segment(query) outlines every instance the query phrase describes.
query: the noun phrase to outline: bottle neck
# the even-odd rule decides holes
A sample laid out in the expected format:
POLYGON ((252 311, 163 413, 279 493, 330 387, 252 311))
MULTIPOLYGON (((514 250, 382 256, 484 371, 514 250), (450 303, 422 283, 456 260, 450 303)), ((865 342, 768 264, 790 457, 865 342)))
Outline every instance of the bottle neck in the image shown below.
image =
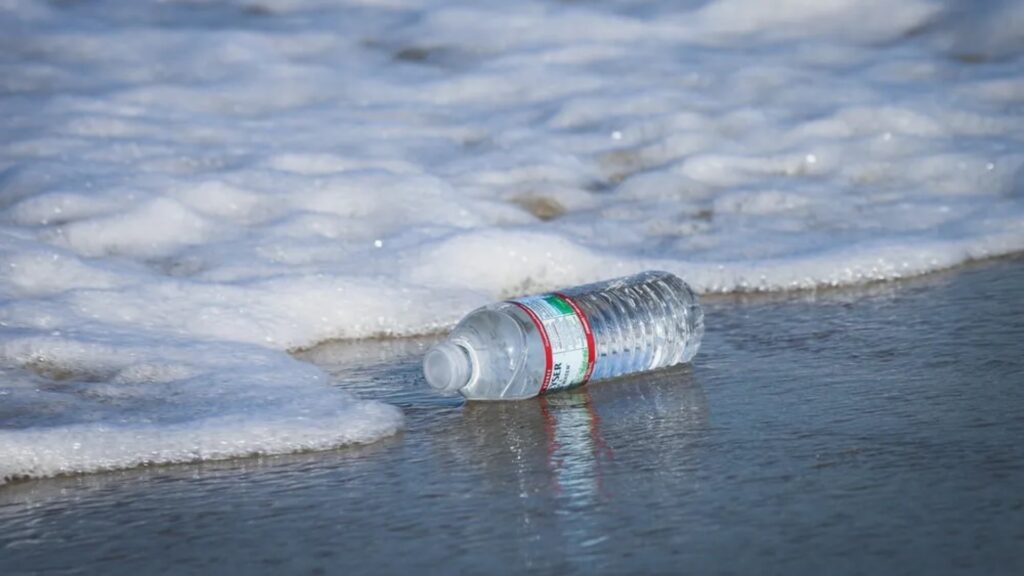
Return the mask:
POLYGON ((450 392, 458 391, 470 383, 473 372, 472 358, 464 346, 445 340, 435 345, 426 353, 423 363, 424 374, 429 385, 436 390, 450 392))

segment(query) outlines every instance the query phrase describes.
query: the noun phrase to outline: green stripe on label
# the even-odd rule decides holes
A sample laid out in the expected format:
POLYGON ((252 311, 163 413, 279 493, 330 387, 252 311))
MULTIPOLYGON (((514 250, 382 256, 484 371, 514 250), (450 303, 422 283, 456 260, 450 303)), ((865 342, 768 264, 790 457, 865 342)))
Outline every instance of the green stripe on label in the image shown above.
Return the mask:
POLYGON ((544 296, 544 300, 564 314, 574 314, 572 307, 560 297, 552 295, 544 296))

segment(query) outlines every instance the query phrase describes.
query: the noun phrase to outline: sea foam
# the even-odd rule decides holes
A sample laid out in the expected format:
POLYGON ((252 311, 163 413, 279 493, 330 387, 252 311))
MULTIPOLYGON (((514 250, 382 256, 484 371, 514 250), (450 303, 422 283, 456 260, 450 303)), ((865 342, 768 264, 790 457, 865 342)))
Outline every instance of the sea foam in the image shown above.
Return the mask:
POLYGON ((332 339, 439 332, 475 306, 497 298, 656 268, 676 272, 702 293, 815 288, 905 277, 1024 250, 1024 13, 1019 2, 797 0, 630 3, 352 1, 60 3, 8 0, 0 2, 0 479, 320 448, 377 440, 402 428, 401 411, 367 396, 356 397, 286 352, 332 339))

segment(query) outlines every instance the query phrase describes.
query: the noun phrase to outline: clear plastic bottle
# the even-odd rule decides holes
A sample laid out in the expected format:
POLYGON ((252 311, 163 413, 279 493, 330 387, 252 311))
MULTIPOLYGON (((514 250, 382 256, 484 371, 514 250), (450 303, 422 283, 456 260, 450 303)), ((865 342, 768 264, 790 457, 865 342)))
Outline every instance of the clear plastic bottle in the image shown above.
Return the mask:
POLYGON ((432 347, 424 357, 423 366, 427 382, 437 390, 461 393, 465 398, 482 400, 521 399, 581 385, 589 381, 660 368, 690 361, 698 351, 704 330, 703 313, 695 295, 688 285, 676 276, 666 272, 645 272, 640 274, 551 293, 492 304, 471 312, 452 331, 446 340, 432 347))

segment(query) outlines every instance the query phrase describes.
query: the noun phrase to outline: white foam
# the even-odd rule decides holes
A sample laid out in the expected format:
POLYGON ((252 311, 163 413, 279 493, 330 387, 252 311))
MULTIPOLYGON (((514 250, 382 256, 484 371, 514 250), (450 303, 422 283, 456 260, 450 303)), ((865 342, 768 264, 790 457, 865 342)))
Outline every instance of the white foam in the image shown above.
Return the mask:
POLYGON ((441 330, 484 301, 654 268, 676 271, 702 292, 809 288, 905 277, 1024 249, 1024 65, 1020 2, 732 0, 684 3, 398 2, 101 2, 97 5, 4 0, 0 10, 0 479, 326 447, 378 439, 402 427, 398 409, 339 390, 318 370, 285 353, 329 339, 420 334, 441 330))
POLYGON ((43 335, 33 330, 10 330, 0 344, 4 384, 0 389, 0 479, 123 468, 139 465, 329 448, 346 444, 372 441, 401 430, 403 418, 398 408, 375 401, 357 400, 346 392, 332 388, 324 375, 314 367, 267 348, 200 340, 191 335, 148 340, 143 330, 109 328, 105 334, 88 334, 88 327, 81 331, 71 328, 43 335))

